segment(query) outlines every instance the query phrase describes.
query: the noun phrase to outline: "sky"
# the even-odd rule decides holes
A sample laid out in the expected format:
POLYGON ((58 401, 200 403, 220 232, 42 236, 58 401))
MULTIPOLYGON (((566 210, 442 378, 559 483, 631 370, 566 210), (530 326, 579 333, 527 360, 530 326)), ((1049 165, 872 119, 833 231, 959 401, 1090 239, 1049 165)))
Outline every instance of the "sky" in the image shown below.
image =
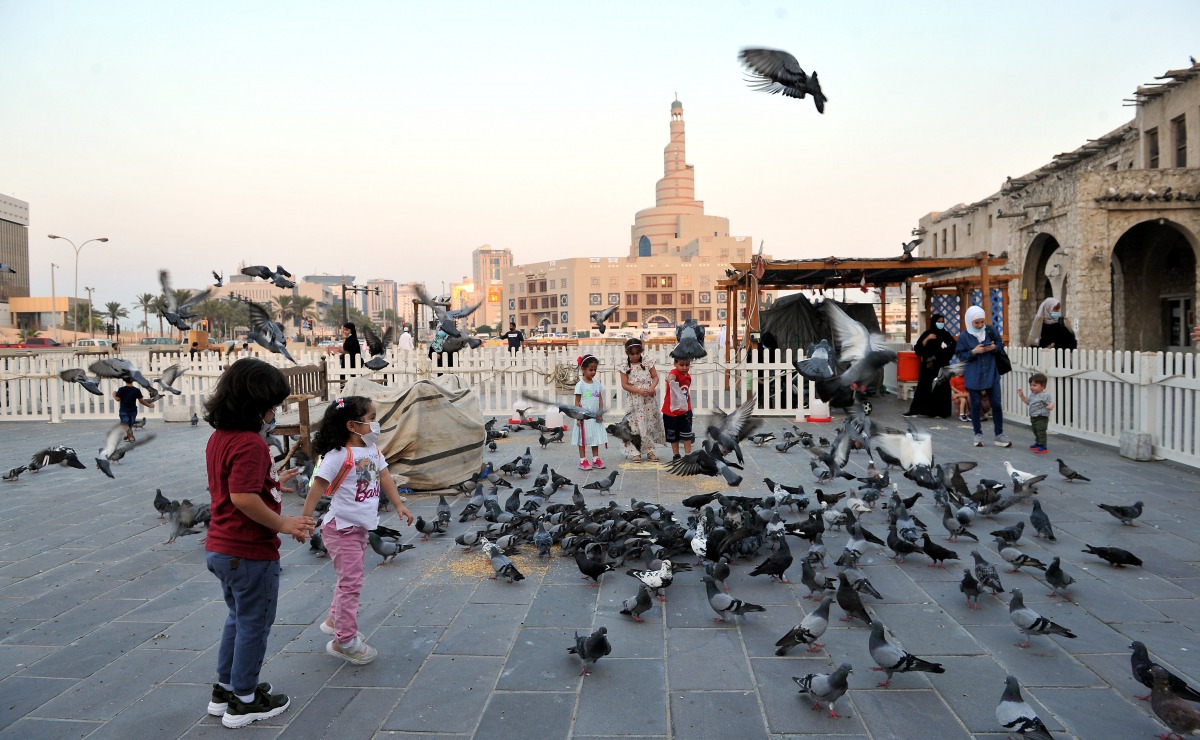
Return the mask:
POLYGON ((1135 110, 1121 104, 1140 85, 1199 54, 1200 4, 1192 0, 1131 2, 876 2, 834 3, 733 1, 487 2, 321 2, 0 0, 0 192, 29 202, 32 294, 50 294, 50 262, 58 263, 57 291, 68 292, 76 263, 72 247, 45 235, 111 239, 84 247, 79 258, 79 286, 94 286, 97 305, 158 291, 157 269, 170 269, 176 287, 200 287, 213 269, 230 274, 241 263, 282 264, 296 274, 340 274, 425 282, 435 290, 470 273, 470 251, 484 244, 511 249, 516 262, 627 255, 634 212, 653 205, 673 99, 679 95, 687 128, 687 156, 708 214, 730 218, 732 235, 751 237, 775 258, 896 255, 922 215, 990 195, 1010 175, 1016 177, 1129 121, 1135 110), (747 45, 786 49, 810 72, 817 71, 829 102, 822 116, 810 102, 757 93, 745 84, 736 53, 747 45))

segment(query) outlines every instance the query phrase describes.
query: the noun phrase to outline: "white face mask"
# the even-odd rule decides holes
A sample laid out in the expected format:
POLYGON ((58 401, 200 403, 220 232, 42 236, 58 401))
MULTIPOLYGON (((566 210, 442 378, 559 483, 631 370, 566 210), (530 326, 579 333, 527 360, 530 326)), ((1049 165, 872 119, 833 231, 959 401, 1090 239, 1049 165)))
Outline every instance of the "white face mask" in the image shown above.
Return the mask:
POLYGON ((262 425, 258 433, 265 438, 272 433, 276 426, 276 420, 274 417, 269 421, 263 420, 262 425))
MULTIPOLYGON (((361 439, 365 445, 370 446, 376 442, 380 434, 381 428, 379 422, 369 422, 370 431, 364 434, 360 434, 361 439)), ((355 422, 359 424, 369 423, 367 422, 355 422)))

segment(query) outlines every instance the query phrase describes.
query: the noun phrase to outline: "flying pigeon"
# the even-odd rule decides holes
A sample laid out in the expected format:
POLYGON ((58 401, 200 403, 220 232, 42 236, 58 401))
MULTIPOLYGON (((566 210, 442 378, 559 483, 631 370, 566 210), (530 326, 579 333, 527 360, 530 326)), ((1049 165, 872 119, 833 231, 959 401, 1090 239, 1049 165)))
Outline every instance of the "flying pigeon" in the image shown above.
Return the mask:
POLYGON ((704 326, 700 324, 694 319, 689 319, 676 328, 677 345, 670 351, 670 356, 675 359, 689 359, 693 360, 705 357, 707 353, 704 347, 704 326))
POLYGON ((218 287, 218 288, 223 286, 223 273, 218 273, 215 271, 211 271, 212 275, 215 280, 214 287, 218 287))
POLYGON ((180 536, 184 536, 192 534, 197 534, 199 530, 192 528, 200 522, 197 513, 197 509, 189 499, 183 499, 179 504, 169 515, 169 520, 172 527, 171 533, 168 538, 163 544, 171 544, 180 536))
POLYGON ((57 445, 34 453, 28 466, 28 470, 35 473, 44 467, 54 464, 81 469, 86 469, 85 465, 79 460, 76 452, 73 448, 61 445, 57 445))
POLYGON ((160 311, 160 315, 172 326, 182 331, 190 330, 192 326, 185 321, 194 316, 189 309, 193 306, 207 300, 212 293, 212 289, 208 288, 196 294, 188 296, 184 302, 180 304, 176 292, 171 288, 169 271, 160 268, 159 273, 159 279, 162 290, 162 295, 165 300, 165 307, 160 311))
POLYGON ((608 321, 619 308, 618 304, 601 311, 595 311, 590 313, 590 318, 594 323, 595 328, 603 335, 606 330, 606 326, 605 322, 608 321))
POLYGON ((14 274, 18 271, 13 267, 6 263, 0 262, 0 273, 5 273, 14 274))
POLYGON ((102 378, 112 378, 124 380, 131 378, 140 386, 151 391, 155 390, 149 380, 130 362, 123 358, 109 357, 94 362, 87 368, 91 373, 102 378))
POLYGON ((835 704, 837 699, 844 695, 848 688, 847 677, 853 671, 850 663, 841 663, 833 673, 829 674, 815 673, 806 675, 802 677, 794 676, 793 680, 800 688, 800 693, 809 695, 815 699, 811 709, 816 710, 820 709, 822 701, 828 704, 830 718, 837 718, 841 717, 835 710, 835 704))
POLYGON ((102 396, 103 392, 99 389, 98 380, 91 380, 84 370, 76 368, 71 368, 60 371, 59 376, 63 381, 77 383, 93 395, 102 396))
POLYGON ((287 350, 286 334, 283 325, 272 320, 268 311, 258 303, 247 301, 249 309, 249 322, 250 330, 246 337, 271 352, 281 354, 296 365, 296 361, 287 350))
POLYGON ((601 626, 587 636, 582 636, 575 631, 575 645, 568 648, 568 653, 578 655, 583 664, 580 676, 591 675, 586 666, 589 661, 594 665, 602 657, 611 653, 611 646, 607 638, 607 627, 601 626))
MULTIPOLYGON (((828 402, 833 398, 866 390, 867 386, 881 369, 898 358, 896 351, 885 346, 886 338, 879 334, 873 334, 861 323, 853 319, 831 299, 823 302, 823 309, 833 331, 834 338, 837 342, 840 362, 851 362, 850 368, 829 379, 812 377, 819 399, 828 402)), ((802 368, 796 368, 803 374, 802 368)))
POLYGON ((818 113, 823 114, 827 98, 822 91, 816 70, 810 76, 802 69, 794 56, 785 51, 767 48, 751 48, 743 48, 739 54, 739 59, 752 75, 747 79, 752 89, 764 92, 802 99, 807 95, 811 95, 818 113))
POLYGON ((1059 635, 1073 639, 1077 636, 1068 629, 1038 614, 1024 604, 1021 589, 1013 588, 1009 608, 1010 621, 1026 636, 1024 642, 1015 644, 1022 649, 1030 646, 1030 636, 1035 635, 1059 635))
POLYGON ((820 341, 807 347, 805 354, 805 359, 794 361, 794 366, 803 377, 815 380, 830 380, 837 374, 838 364, 838 359, 834 350, 827 339, 821 339, 820 341))
POLYGON ((291 273, 284 269, 284 268, 278 264, 276 269, 272 270, 264 265, 256 265, 242 268, 240 272, 244 275, 252 277, 257 277, 273 283, 279 288, 290 289, 295 287, 295 283, 285 278, 292 277, 291 273))
POLYGON ((744 463, 744 459, 739 443, 744 440, 762 423, 760 419, 753 419, 752 415, 756 406, 756 394, 750 394, 749 398, 732 413, 726 414, 718 407, 714 407, 714 412, 710 417, 706 430, 706 435, 715 442, 721 454, 734 453, 739 463, 744 463))
POLYGON ((918 246, 923 242, 923 238, 917 238, 901 245, 903 253, 902 259, 911 259, 916 248, 918 246))
POLYGON ((381 370, 390 363, 383 357, 387 347, 393 343, 394 335, 394 327, 389 325, 382 338, 367 324, 363 324, 362 328, 365 342, 371 355, 370 359, 362 364, 373 371, 381 370))
POLYGON ((1030 705, 1023 700, 1017 678, 1011 675, 1006 678, 1005 689, 995 711, 997 722, 1007 731, 1027 740, 1052 740, 1051 734, 1030 705))
POLYGON ((181 369, 179 363, 174 363, 163 370, 159 378, 155 380, 156 385, 169 392, 176 395, 181 395, 182 391, 174 387, 174 382, 186 372, 186 369, 181 369))

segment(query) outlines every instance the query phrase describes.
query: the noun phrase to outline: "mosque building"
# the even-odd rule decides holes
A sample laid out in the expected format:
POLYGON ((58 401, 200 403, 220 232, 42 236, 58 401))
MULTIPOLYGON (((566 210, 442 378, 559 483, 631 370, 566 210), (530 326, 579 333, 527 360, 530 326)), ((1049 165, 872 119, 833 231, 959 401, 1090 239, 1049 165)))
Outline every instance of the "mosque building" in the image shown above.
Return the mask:
POLYGON ((609 322, 613 327, 671 327, 691 319, 714 328, 727 321, 726 294, 716 288, 732 262, 748 262, 752 254, 752 237, 730 236, 729 218, 705 214, 703 201, 695 199, 694 167, 687 163, 683 105, 676 99, 670 106, 669 140, 664 152, 664 176, 656 183, 656 204, 635 213, 627 257, 573 257, 526 264, 508 264, 501 268, 500 295, 504 323, 513 322, 528 335, 544 333, 574 335, 591 327, 590 312, 621 306, 609 322))

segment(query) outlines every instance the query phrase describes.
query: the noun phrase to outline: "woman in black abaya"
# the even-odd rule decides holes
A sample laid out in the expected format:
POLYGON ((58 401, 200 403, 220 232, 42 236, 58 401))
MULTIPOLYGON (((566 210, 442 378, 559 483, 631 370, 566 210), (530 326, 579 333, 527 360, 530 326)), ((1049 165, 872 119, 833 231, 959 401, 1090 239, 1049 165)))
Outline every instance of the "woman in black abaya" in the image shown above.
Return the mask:
POLYGON ((918 357, 920 369, 917 385, 909 410, 904 416, 950 417, 951 413, 951 390, 948 382, 941 383, 935 388, 933 382, 940 370, 951 362, 955 354, 956 338, 945 329, 945 318, 940 314, 933 314, 928 328, 918 339, 914 345, 914 351, 918 357))

